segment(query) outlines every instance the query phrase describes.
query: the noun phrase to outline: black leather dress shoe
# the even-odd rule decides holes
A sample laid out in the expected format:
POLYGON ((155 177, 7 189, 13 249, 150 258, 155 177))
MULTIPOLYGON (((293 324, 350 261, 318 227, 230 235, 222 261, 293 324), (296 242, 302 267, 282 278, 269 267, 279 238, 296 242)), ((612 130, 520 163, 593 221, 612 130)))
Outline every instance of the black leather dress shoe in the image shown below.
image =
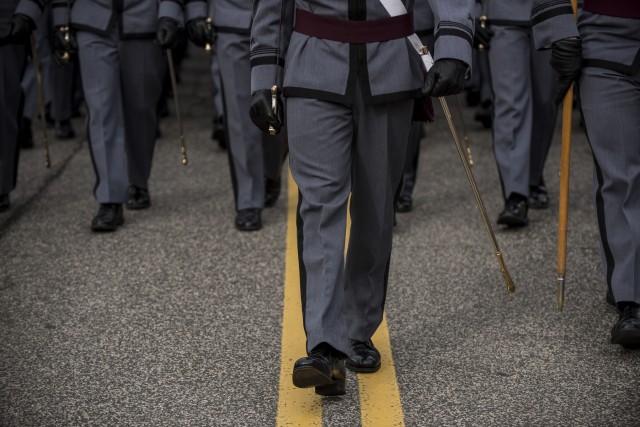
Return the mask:
POLYGON ((10 206, 10 201, 9 194, 2 194, 4 195, 0 195, 0 212, 3 212, 9 210, 10 206))
POLYGON ((147 189, 131 185, 128 190, 128 199, 126 203, 126 208, 134 210, 139 209, 143 209, 147 208, 151 206, 150 196, 147 189))
POLYGON ((281 182, 279 181, 269 179, 265 179, 265 207, 269 208, 274 206, 278 200, 281 190, 281 182))
POLYGON ((98 232, 113 231, 117 230, 118 227, 124 224, 122 204, 101 204, 97 215, 93 219, 91 225, 91 229, 98 232))
POLYGON ((355 341, 351 341, 351 354, 346 363, 347 368, 353 372, 368 373, 377 372, 381 366, 381 358, 380 354, 373 344, 371 340, 365 342, 355 341))
POLYGON ((55 122, 55 130, 54 134, 57 139, 66 140, 75 138, 76 134, 69 119, 55 122))
POLYGON ((630 302, 623 305, 620 312, 619 319, 613 327, 611 333, 611 344, 619 344, 625 347, 637 349, 640 348, 640 305, 632 302, 630 302))
POLYGON ((399 213, 403 213, 412 211, 412 197, 409 195, 401 195, 398 199, 395 206, 395 211, 399 213))
POLYGON ((337 351, 327 344, 322 343, 311 351, 308 356, 297 360, 294 365, 292 379, 295 386, 301 388, 315 387, 315 392, 320 395, 325 396, 331 396, 344 395, 346 391, 346 373, 343 354, 337 351))
POLYGON ((262 229, 261 214, 261 210, 256 208, 252 208, 250 209, 245 209, 238 211, 235 220, 235 226, 238 230, 243 231, 254 231, 262 229))
POLYGON ((547 209, 549 206, 549 200, 548 193, 546 189, 545 185, 538 185, 540 186, 530 187, 530 192, 528 202, 530 208, 535 209, 547 209))
POLYGON ((500 214, 497 221, 498 224, 506 225, 510 227, 520 227, 528 225, 528 211, 527 198, 519 195, 511 195, 507 201, 504 209, 500 214))

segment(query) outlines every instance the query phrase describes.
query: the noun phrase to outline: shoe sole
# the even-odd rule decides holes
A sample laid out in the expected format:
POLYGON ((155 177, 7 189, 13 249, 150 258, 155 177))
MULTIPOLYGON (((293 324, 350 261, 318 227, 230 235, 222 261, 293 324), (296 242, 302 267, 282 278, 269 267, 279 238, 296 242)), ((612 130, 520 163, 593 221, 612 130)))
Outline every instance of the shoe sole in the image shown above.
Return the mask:
POLYGON ((151 206, 151 202, 143 204, 125 204, 125 207, 129 210, 140 210, 149 208, 151 206))
POLYGON ((303 367, 299 367, 294 369, 292 378, 294 386, 299 388, 320 387, 332 385, 334 384, 334 380, 329 376, 315 368, 307 366, 303 367))
POLYGON ((97 226, 91 225, 91 230, 95 232, 111 232, 115 231, 121 226, 124 224, 124 218, 122 218, 118 221, 116 226, 97 226))
POLYGON ((412 211, 412 207, 396 207, 395 210, 398 213, 407 213, 412 211))
POLYGON ((498 218, 497 223, 501 225, 506 225, 510 227, 523 227, 528 225, 528 219, 524 220, 520 218, 516 217, 508 216, 498 218))
POLYGON ((353 372, 360 373, 374 373, 380 370, 381 366, 381 363, 378 363, 376 366, 370 367, 363 366, 351 363, 348 360, 345 364, 347 369, 348 369, 353 372))
POLYGON ((640 349, 640 330, 631 330, 617 331, 614 335, 612 332, 611 341, 612 344, 617 344, 621 345, 626 348, 633 349, 640 349))
POLYGON ((236 224, 236 229, 240 231, 257 231, 261 229, 262 229, 262 225, 257 226, 245 227, 241 227, 237 225, 236 224))

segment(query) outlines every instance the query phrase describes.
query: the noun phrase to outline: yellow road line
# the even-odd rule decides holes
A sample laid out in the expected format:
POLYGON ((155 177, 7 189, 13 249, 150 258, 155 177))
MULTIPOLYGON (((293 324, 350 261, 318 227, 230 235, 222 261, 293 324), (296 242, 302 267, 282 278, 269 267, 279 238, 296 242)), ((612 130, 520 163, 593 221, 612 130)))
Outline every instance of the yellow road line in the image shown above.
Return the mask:
MULTIPOLYGON (((314 393, 313 389, 301 390, 293 386, 291 377, 294 361, 306 354, 305 342, 306 338, 303 327, 300 290, 296 229, 296 217, 298 190, 293 180, 289 174, 288 190, 287 239, 281 354, 281 362, 277 426, 322 427, 322 399, 314 393)), ((375 374, 358 374, 362 427, 377 427, 404 426, 404 422, 399 390, 391 349, 386 316, 372 339, 382 356, 382 368, 375 374)), ((348 218, 347 231, 347 243, 349 234, 350 218, 348 218)))
POLYGON ((359 374, 358 378, 360 397, 362 427, 381 427, 404 426, 404 421, 399 389, 392 354, 386 315, 382 323, 372 338, 376 348, 380 351, 382 360, 382 368, 375 374, 359 374))
POLYGON ((289 174, 288 190, 287 233, 284 302, 282 330, 281 361, 278 409, 276 425, 281 426, 311 427, 322 426, 322 399, 314 393, 314 389, 302 390, 294 386, 292 382, 292 376, 293 365, 297 359, 306 355, 306 338, 303 325, 301 303, 296 230, 296 217, 298 194, 298 188, 289 174))

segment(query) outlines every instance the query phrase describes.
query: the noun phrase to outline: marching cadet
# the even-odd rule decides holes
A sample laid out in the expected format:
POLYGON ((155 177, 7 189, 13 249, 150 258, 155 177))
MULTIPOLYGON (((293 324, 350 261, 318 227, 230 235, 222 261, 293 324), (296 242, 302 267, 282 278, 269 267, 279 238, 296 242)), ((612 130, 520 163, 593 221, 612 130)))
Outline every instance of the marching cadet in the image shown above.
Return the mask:
POLYGON ((555 127, 557 109, 553 101, 556 89, 553 71, 549 64, 549 52, 540 52, 535 49, 531 35, 530 0, 484 0, 485 14, 492 32, 489 54, 490 70, 494 95, 493 143, 495 156, 500 176, 505 204, 504 210, 500 213, 497 222, 512 227, 528 225, 528 208, 548 208, 548 197, 542 174, 555 127))
MULTIPOLYGON (((161 91, 162 78, 161 49, 155 41, 156 35, 161 46, 173 44, 178 33, 178 24, 183 20, 181 4, 168 0, 120 0, 80 0, 70 1, 52 0, 54 28, 63 33, 69 26, 73 32, 65 34, 69 51, 77 44, 85 100, 88 112, 88 135, 96 179, 94 194, 101 207, 91 223, 92 231, 115 231, 124 221, 122 206, 125 201, 128 209, 142 209, 150 206, 151 202, 147 188, 155 142, 157 122, 156 107, 161 91)), ((34 18, 41 13, 41 0, 22 0, 18 11, 34 18)))
POLYGON ((402 176, 415 99, 422 95, 443 96, 461 91, 471 62, 471 44, 473 35, 472 0, 429 0, 436 19, 435 64, 425 80, 425 68, 417 47, 407 43, 406 37, 413 35, 412 1, 390 0, 331 1, 255 0, 251 40, 252 90, 251 119, 262 131, 278 132, 282 128, 284 117, 280 92, 285 98, 290 156, 290 169, 299 189, 297 226, 303 315, 308 356, 295 361, 292 381, 296 387, 313 387, 320 396, 345 394, 345 356, 349 354, 349 368, 359 372, 376 372, 381 366, 380 355, 371 340, 383 317, 391 250, 395 194, 402 176), (352 222, 346 258, 344 252, 348 201, 352 222))
POLYGON ((594 178, 593 187, 600 237, 601 256, 609 289, 617 305, 619 316, 611 331, 611 342, 629 347, 640 347, 640 220, 640 121, 640 2, 633 0, 606 1, 602 0, 584 0, 576 28, 568 0, 552 2, 533 0, 532 16, 536 47, 553 49, 551 63, 559 76, 558 103, 562 98, 572 82, 577 79, 585 128, 594 157, 594 178))
POLYGON ((20 84, 26 64, 27 52, 26 47, 29 43, 29 38, 35 26, 33 19, 21 14, 13 16, 19 0, 5 0, 0 3, 0 212, 8 210, 10 206, 10 200, 9 193, 15 189, 16 183, 19 151, 18 146, 18 136, 22 113, 23 101, 20 84))
MULTIPOLYGON (((421 139, 425 136, 424 122, 414 121, 409 136, 409 142, 407 148, 407 153, 401 185, 400 191, 395 206, 395 210, 400 213, 409 212, 413 209, 413 203, 412 194, 416 182, 419 160, 421 139)), ((432 52, 434 48, 434 17, 429 5, 428 0, 416 0, 414 8, 414 27, 416 34, 427 48, 432 52)))
POLYGON ((195 45, 203 47, 208 43, 213 43, 215 34, 215 54, 218 62, 222 87, 227 147, 236 208, 235 227, 241 231, 254 231, 262 228, 261 212, 263 208, 274 206, 280 193, 280 179, 283 138, 264 135, 255 127, 246 125, 249 121, 251 67, 249 53, 249 43, 251 24, 251 3, 228 0, 210 0, 208 13, 204 6, 199 8, 191 3, 186 4, 187 33, 195 45), (207 25, 206 18, 208 14, 212 19, 212 29, 207 25))

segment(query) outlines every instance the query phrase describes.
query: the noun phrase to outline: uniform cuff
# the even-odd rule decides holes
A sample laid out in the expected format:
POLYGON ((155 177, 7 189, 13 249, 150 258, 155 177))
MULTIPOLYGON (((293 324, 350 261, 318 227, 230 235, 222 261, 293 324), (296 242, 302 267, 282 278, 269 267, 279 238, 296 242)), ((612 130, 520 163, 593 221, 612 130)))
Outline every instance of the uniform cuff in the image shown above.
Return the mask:
POLYGON ((187 1, 185 5, 185 9, 186 19, 187 22, 193 19, 206 17, 208 16, 207 3, 204 1, 196 0, 194 1, 187 1))
POLYGON ((533 29, 534 42, 535 46, 538 50, 550 48, 553 43, 563 39, 579 37, 579 33, 574 19, 573 14, 565 14, 550 18, 538 23, 534 22, 533 29))
POLYGON ((27 16, 32 19, 35 24, 41 15, 43 11, 43 5, 41 2, 32 0, 22 0, 18 5, 15 10, 14 14, 22 14, 27 16))
POLYGON ((270 90, 275 83, 281 91, 283 85, 282 83, 284 70, 282 66, 271 64, 266 64, 262 65, 257 65, 252 67, 251 72, 251 92, 252 94, 259 90, 270 90), (276 80, 274 83, 274 77, 277 76, 276 80))
POLYGON ((456 59, 465 63, 469 68, 470 73, 472 70, 472 50, 470 41, 465 38, 456 36, 445 35, 443 36, 437 36, 434 48, 434 54, 435 52, 434 60, 449 58, 450 59, 456 59))
POLYGON ((179 27, 184 27, 184 13, 181 4, 176 1, 172 0, 165 0, 160 3, 158 15, 158 19, 165 18, 170 18, 178 22, 179 27))

